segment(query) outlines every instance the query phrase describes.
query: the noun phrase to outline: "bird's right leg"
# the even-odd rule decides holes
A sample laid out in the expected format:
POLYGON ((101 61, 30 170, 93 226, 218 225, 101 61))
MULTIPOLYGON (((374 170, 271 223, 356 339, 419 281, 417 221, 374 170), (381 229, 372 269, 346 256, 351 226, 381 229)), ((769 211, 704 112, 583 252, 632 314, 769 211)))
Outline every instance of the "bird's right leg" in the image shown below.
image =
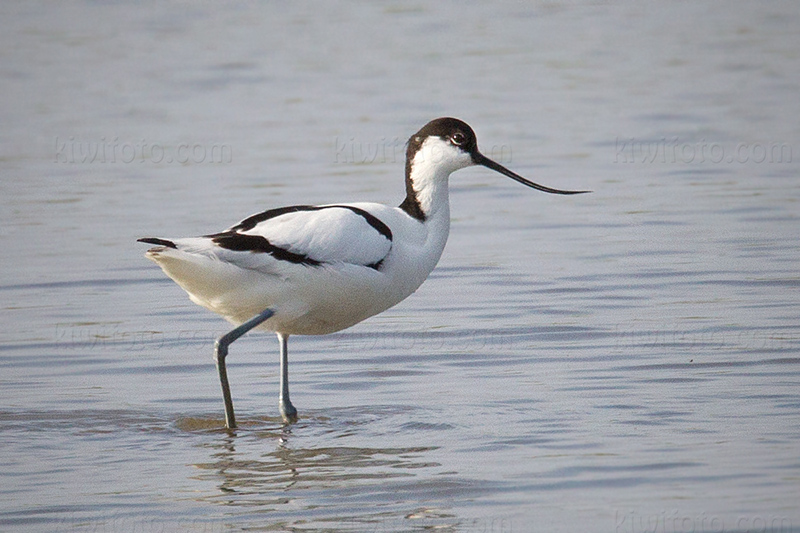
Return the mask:
POLYGON ((214 357, 218 369, 223 395, 225 410, 226 426, 229 430, 236 428, 235 417, 226 368, 225 359, 228 354, 228 346, 233 342, 274 315, 274 311, 270 309, 266 310, 240 325, 217 339, 215 343, 214 357))
POLYGON ((288 335, 278 333, 278 337, 280 344, 280 386, 279 407, 283 419, 288 425, 297 421, 298 415, 296 408, 292 405, 289 395, 288 366, 288 335))

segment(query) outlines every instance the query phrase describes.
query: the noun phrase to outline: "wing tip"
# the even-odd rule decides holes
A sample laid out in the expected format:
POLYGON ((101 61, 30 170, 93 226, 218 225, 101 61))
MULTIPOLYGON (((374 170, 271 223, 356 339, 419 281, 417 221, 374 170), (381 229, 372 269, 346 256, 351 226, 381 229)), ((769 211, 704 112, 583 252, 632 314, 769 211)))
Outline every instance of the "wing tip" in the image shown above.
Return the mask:
POLYGON ((141 238, 137 239, 137 242, 141 242, 165 247, 167 248, 178 249, 177 245, 172 241, 164 239, 158 238, 153 238, 147 237, 149 238, 141 238))

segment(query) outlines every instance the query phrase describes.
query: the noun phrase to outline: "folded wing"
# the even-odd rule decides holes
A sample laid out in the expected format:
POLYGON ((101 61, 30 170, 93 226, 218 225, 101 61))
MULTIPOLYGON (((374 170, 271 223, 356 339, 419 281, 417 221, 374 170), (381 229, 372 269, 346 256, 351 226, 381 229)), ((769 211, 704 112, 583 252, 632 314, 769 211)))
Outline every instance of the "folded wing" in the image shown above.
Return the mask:
MULTIPOLYGON (((206 236, 218 247, 235 252, 246 252, 250 254, 267 254, 280 261, 313 266, 335 263, 344 263, 368 267, 378 270, 392 247, 392 234, 390 229, 374 215, 359 207, 344 205, 324 206, 296 206, 270 210, 252 216, 223 232, 206 236)), ((256 257, 249 255, 242 266, 252 268, 256 257)))

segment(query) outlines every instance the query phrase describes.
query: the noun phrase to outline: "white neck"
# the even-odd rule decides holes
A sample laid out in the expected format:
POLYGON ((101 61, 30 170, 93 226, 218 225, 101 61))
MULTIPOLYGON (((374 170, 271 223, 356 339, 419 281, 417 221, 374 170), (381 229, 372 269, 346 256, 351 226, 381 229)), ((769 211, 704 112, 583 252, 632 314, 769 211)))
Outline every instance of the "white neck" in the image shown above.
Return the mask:
POLYGON ((452 172, 474 164, 470 155, 462 151, 443 139, 436 137, 429 137, 422 144, 409 162, 408 177, 413 194, 423 217, 420 221, 426 228, 423 247, 427 250, 424 268, 425 276, 434 268, 444 248, 449 234, 450 220, 449 191, 449 177, 452 172))
POLYGON ((452 172, 473 164, 471 157, 453 146, 446 141, 437 137, 430 137, 424 141, 410 162, 409 178, 418 203, 426 219, 443 217, 449 219, 449 177, 452 172))

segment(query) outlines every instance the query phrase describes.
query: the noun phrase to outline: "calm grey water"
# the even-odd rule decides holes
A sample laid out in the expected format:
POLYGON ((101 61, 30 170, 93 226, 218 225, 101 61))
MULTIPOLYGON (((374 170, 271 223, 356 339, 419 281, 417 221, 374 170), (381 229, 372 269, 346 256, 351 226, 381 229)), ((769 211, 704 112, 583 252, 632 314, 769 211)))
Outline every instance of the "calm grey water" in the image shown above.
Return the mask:
POLYGON ((800 9, 795 1, 764 3, 440 3, 434 6, 363 2, 296 5, 78 2, 1 4, 0 11, 0 223, 2 322, 0 356, 0 529, 40 531, 596 531, 601 532, 800 531, 800 121, 800 9), (221 230, 253 212, 288 204, 366 200, 400 203, 403 143, 422 123, 441 115, 458 116, 474 126, 484 152, 531 179, 558 188, 592 188, 593 195, 561 197, 540 194, 482 169, 466 169, 451 178, 453 221, 450 241, 438 269, 418 292, 396 308, 334 336, 291 339, 292 394, 302 419, 284 428, 277 417, 277 342, 272 336, 252 334, 233 345, 229 371, 241 429, 226 433, 211 347, 228 324, 197 306, 142 255, 141 235, 186 236, 221 230))

